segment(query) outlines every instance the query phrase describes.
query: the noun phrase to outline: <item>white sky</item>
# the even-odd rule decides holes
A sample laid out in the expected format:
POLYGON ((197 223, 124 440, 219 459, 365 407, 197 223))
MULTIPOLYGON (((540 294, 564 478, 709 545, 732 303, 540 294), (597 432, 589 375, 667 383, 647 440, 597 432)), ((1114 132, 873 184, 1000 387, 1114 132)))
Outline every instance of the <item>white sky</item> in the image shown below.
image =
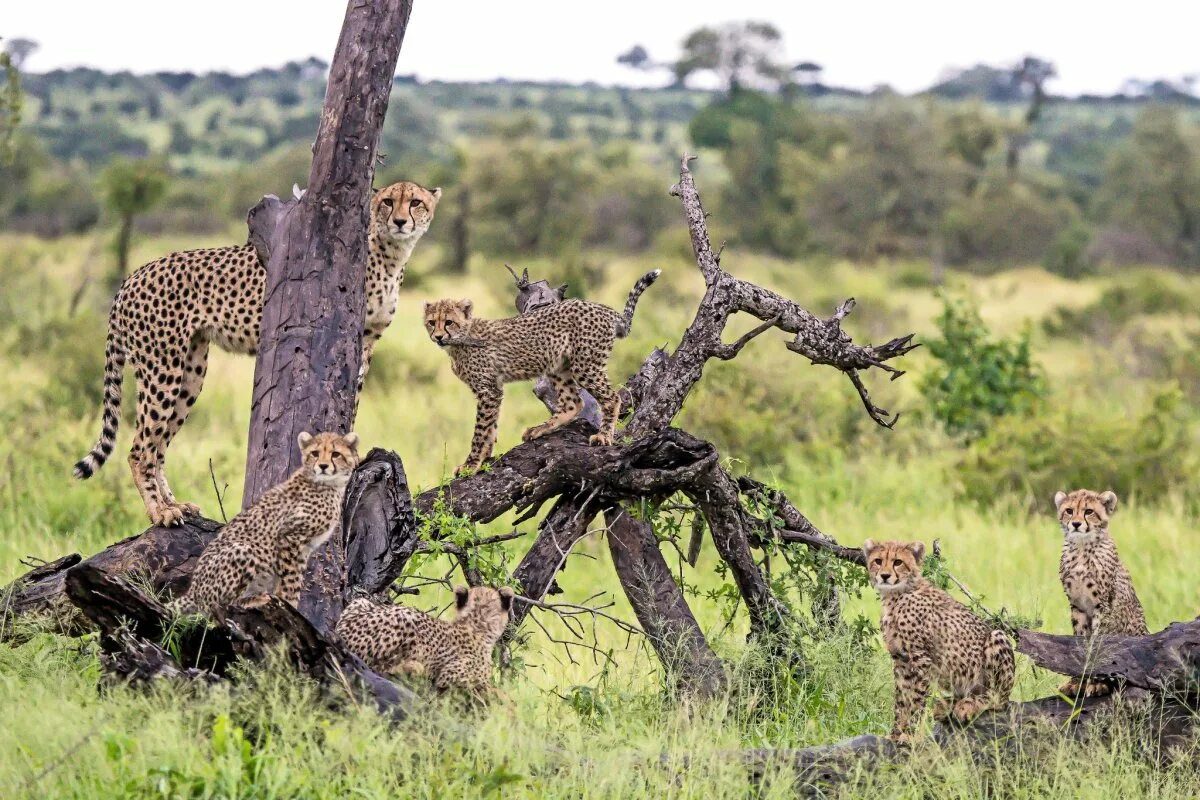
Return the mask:
MULTIPOLYGON (((645 45, 655 59, 673 59, 684 36, 697 26, 739 19, 772 21, 783 31, 789 58, 822 63, 827 83, 868 89, 882 82, 906 92, 926 88, 948 67, 985 63, 1007 64, 1030 52, 1056 62, 1060 78, 1049 87, 1056 93, 1113 92, 1128 78, 1172 78, 1200 71, 1200 4, 1194 0, 1143 0, 1117 3, 1110 0, 1013 0, 989 4, 959 0, 891 0, 808 3, 797 0, 516 0, 417 0, 397 71, 446 80, 541 79, 631 84, 663 83, 663 75, 642 76, 615 63, 615 56, 637 42, 645 45)), ((346 5, 340 0, 207 0, 193 4, 163 0, 93 0, 56 3, 45 0, 0 0, 0 36, 32 38, 43 45, 25 66, 35 72, 81 64, 107 70, 248 71, 314 55, 330 60, 346 5)))

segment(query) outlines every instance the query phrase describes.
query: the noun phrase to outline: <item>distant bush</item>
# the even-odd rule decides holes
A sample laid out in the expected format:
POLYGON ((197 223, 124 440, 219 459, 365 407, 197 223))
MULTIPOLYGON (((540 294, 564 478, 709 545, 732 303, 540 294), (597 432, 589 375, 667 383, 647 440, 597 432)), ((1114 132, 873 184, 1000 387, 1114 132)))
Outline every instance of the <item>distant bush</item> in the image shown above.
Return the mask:
POLYGON ((1044 381, 1040 370, 1032 361, 1030 350, 1030 333, 1028 329, 1013 339, 994 339, 975 309, 964 301, 945 299, 943 310, 937 321, 940 337, 926 341, 926 346, 937 362, 935 368, 924 376, 920 387, 929 405, 929 412, 953 435, 961 435, 970 439, 985 435, 997 418, 1029 409, 1044 392, 1044 381))
POLYGON ((1081 220, 1076 220, 1061 231, 1042 260, 1042 265, 1050 272, 1062 277, 1074 279, 1082 277, 1092 271, 1094 264, 1089 252, 1089 246, 1092 240, 1092 232, 1089 226, 1081 220))
POLYGON ((1079 216, 1077 211, 1068 201, 1048 199, 1028 184, 999 180, 954 204, 947 212, 943 222, 947 260, 954 265, 984 262, 999 264, 1017 264, 1038 263, 1049 252, 1060 236, 1079 216))
POLYGON ((1081 308, 1059 308, 1044 321, 1043 325, 1048 334, 1055 336, 1087 336, 1110 341, 1117 332, 1130 321, 1140 316, 1167 313, 1190 313, 1195 307, 1195 297, 1166 276, 1143 272, 1130 281, 1107 288, 1095 302, 1081 308))
POLYGON ((1123 495, 1135 494, 1150 502, 1193 484, 1198 464, 1196 432, 1177 386, 1154 395, 1140 412, 1099 416, 1089 411, 1056 409, 1025 417, 1011 416, 996 423, 989 433, 971 446, 956 465, 965 497, 986 505, 1013 494, 1024 497, 1030 508, 1048 508, 1054 491, 1076 488, 1112 489, 1123 495))

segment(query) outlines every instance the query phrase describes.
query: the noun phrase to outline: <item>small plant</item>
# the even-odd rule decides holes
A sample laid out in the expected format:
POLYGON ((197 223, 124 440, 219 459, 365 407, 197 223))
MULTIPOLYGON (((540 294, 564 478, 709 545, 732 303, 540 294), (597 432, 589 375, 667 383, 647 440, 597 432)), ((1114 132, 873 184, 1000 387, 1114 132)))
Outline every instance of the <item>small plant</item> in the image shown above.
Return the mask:
POLYGON ((943 298, 944 306, 937 323, 941 336, 925 343, 938 364, 921 381, 921 390, 929 404, 930 412, 950 434, 972 440, 986 434, 996 418, 1029 410, 1044 393, 1045 385, 1041 371, 1031 358, 1029 329, 1012 339, 994 339, 976 309, 965 301, 943 298))

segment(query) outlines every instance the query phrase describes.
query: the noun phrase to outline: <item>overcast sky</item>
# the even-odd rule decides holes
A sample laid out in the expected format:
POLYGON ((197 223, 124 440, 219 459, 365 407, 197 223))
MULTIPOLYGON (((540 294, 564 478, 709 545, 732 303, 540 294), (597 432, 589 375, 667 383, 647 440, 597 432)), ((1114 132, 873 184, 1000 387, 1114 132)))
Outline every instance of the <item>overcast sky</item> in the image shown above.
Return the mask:
MULTIPOLYGON (((657 59, 673 59, 684 36, 697 26, 739 19, 765 19, 783 30, 788 58, 822 63, 827 83, 863 88, 885 83, 906 92, 925 88, 947 69, 979 63, 1007 64, 1030 52, 1056 62, 1060 78, 1050 87, 1057 93, 1114 92, 1126 78, 1176 78, 1200 72, 1200 3, 1195 0, 1142 0, 1122 3, 1073 0, 1009 0, 999 3, 928 0, 807 3, 800 0, 607 0, 603 2, 575 0, 416 0, 397 72, 418 74, 423 79, 486 80, 498 77, 633 84, 662 83, 663 77, 639 75, 615 63, 615 55, 638 42, 657 59)), ((43 46, 25 66, 34 72, 82 64, 108 70, 247 71, 313 55, 330 60, 346 5, 340 0, 208 0, 194 4, 157 0, 115 0, 62 3, 1 0, 0 36, 33 38, 43 46)))

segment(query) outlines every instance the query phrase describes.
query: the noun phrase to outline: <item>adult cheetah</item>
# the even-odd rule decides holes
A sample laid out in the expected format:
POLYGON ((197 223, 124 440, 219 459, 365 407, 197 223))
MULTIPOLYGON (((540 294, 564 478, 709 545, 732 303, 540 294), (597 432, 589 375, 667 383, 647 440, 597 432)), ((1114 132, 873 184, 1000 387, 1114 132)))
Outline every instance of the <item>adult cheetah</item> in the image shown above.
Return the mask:
MULTIPOLYGON (((152 524, 177 525, 186 513, 198 513, 197 505, 176 501, 166 480, 164 466, 166 450, 186 419, 203 386, 210 343, 233 353, 254 354, 259 341, 266 272, 252 244, 239 246, 177 252, 142 266, 124 281, 112 304, 106 341, 102 433, 91 451, 74 466, 75 477, 86 480, 101 468, 113 451, 120 415, 123 370, 127 362, 134 370, 137 386, 136 430, 128 462, 152 524)), ((366 304, 360 389, 375 345, 392 320, 405 267, 416 244, 429 227, 441 195, 441 189, 428 190, 412 182, 399 182, 375 193, 371 201, 371 223, 365 295, 366 304)))

